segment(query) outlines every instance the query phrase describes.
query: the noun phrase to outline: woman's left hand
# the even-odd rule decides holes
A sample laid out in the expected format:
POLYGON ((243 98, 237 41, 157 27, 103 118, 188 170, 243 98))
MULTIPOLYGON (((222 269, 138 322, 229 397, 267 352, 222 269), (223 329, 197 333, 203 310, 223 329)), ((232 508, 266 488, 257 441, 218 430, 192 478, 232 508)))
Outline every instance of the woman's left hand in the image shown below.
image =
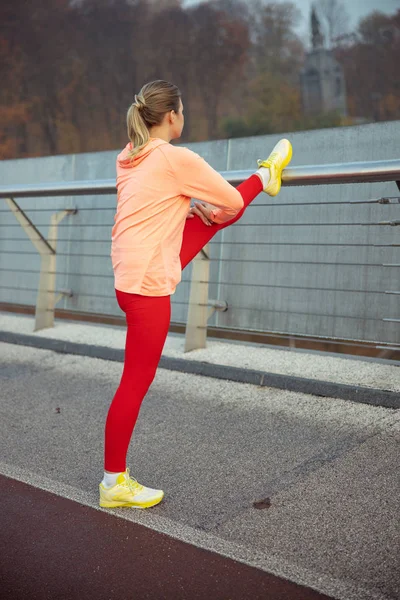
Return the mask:
POLYGON ((205 203, 195 203, 195 204, 190 210, 186 218, 193 218, 195 214, 208 226, 212 225, 213 223, 211 212, 214 207, 205 203))

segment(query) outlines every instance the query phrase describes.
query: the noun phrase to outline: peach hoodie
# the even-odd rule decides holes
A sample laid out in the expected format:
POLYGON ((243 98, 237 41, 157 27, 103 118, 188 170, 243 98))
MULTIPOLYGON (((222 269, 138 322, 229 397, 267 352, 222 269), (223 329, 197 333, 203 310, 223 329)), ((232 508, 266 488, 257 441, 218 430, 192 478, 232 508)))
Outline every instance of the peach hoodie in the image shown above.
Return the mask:
POLYGON ((116 164, 117 176, 117 206, 112 233, 111 255, 116 290, 148 296, 161 296, 173 294, 181 278, 180 252, 185 221, 190 208, 190 197, 204 201, 221 208, 214 212, 214 222, 223 223, 233 218, 244 205, 241 194, 197 154, 186 148, 174 146, 160 138, 151 138, 145 147, 131 161, 127 152, 133 148, 130 142, 118 156, 116 164))

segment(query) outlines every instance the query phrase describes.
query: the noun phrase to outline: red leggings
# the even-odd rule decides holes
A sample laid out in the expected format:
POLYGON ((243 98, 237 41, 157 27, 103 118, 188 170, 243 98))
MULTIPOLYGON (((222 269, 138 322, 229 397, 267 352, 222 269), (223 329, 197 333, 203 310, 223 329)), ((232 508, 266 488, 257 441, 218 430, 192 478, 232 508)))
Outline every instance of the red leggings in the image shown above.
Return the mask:
MULTIPOLYGON (((171 311, 170 302, 170 295, 158 297, 137 295, 115 290, 118 303, 121 309, 126 314, 127 328, 124 367, 120 383, 109 409, 105 427, 105 439, 104 470, 114 472, 122 472, 126 470, 126 457, 129 444, 142 402, 155 376, 169 328, 171 311)), ((236 222, 250 203, 262 190, 262 183, 257 175, 253 175, 237 187, 244 199, 244 207, 233 219, 223 224, 208 226, 204 224, 198 216, 186 221, 180 255, 182 270, 193 259, 218 231, 236 222)))

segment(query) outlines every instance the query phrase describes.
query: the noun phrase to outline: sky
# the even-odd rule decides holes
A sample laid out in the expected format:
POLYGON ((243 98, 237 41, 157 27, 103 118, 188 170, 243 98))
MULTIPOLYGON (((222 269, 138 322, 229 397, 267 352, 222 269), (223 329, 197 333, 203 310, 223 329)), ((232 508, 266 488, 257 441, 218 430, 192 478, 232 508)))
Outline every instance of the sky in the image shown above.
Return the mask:
MULTIPOLYGON (((375 10, 388 14, 394 14, 400 7, 400 0, 341 0, 345 7, 350 18, 349 29, 351 31, 355 29, 359 20, 375 10)), ((301 22, 297 30, 298 34, 307 45, 309 40, 309 22, 311 7, 313 0, 290 0, 296 5, 301 12, 303 17, 301 22)), ((183 5, 188 6, 198 4, 202 1, 208 0, 185 0, 183 5)), ((286 0, 275 0, 274 1, 282 2, 286 0)))

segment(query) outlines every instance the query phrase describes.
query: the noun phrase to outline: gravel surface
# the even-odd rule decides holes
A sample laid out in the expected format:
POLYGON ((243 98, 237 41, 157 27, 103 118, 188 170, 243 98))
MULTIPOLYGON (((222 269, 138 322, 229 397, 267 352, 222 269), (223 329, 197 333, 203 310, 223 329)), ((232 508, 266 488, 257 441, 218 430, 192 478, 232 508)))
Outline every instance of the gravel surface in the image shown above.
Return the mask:
MULTIPOLYGON (((324 381, 334 382, 392 391, 400 391, 400 362, 377 359, 345 357, 319 352, 312 352, 295 349, 278 349, 259 345, 208 340, 206 348, 184 353, 184 335, 169 334, 164 347, 163 356, 251 369, 324 381)), ((125 341, 125 327, 85 324, 78 322, 55 321, 55 327, 34 332, 34 317, 24 315, 15 315, 2 312, 0 316, 0 330, 32 335, 39 337, 124 349, 125 341)))

